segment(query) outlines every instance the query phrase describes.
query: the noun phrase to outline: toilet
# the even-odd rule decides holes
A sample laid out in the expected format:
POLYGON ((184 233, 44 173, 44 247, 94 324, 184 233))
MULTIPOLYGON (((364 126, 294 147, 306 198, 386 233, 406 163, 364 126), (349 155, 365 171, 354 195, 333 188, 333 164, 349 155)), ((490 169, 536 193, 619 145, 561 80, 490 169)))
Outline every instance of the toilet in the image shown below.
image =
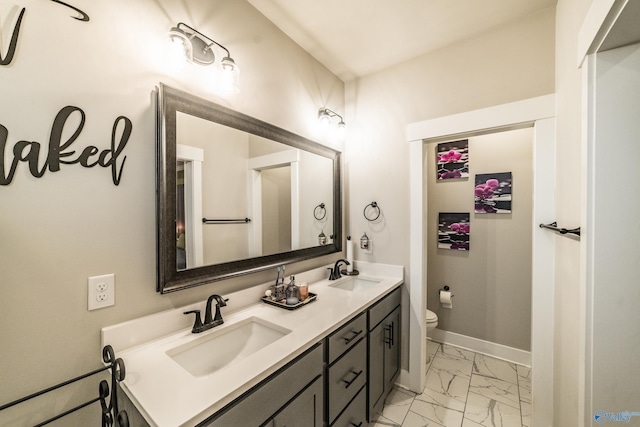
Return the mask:
MULTIPOLYGON (((431 331, 437 327, 438 323, 438 318, 436 314, 432 311, 427 309, 426 312, 426 330, 427 336, 431 331)), ((431 362, 431 358, 430 354, 427 354, 427 364, 431 362)), ((427 346, 429 342, 427 339, 427 346)))
POLYGON ((426 312, 426 328, 427 334, 438 326, 438 318, 436 314, 432 311, 427 309, 426 312))

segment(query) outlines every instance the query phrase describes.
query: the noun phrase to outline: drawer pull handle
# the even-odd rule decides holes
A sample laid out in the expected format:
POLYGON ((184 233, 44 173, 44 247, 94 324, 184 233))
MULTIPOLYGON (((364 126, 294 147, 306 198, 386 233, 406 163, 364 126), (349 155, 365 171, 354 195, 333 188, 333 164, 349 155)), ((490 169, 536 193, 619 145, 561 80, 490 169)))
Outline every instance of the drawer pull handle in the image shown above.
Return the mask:
POLYGON ((391 349, 394 344, 394 327, 395 325, 393 321, 392 323, 384 327, 389 332, 388 339, 385 335, 385 341, 384 339, 385 344, 388 344, 388 348, 391 349))
POLYGON ((341 380, 346 384, 345 389, 350 387, 363 372, 361 369, 359 372, 352 371, 350 372, 356 375, 349 381, 344 379, 341 380))
POLYGON ((345 341, 345 345, 347 345, 350 343, 364 331, 362 330, 358 331, 352 331, 353 335, 353 336, 346 338, 348 337, 343 338, 345 341))
POLYGON ((350 422, 351 425, 355 427, 360 427, 362 426, 362 422, 361 422, 357 424, 356 424, 352 422, 350 422))

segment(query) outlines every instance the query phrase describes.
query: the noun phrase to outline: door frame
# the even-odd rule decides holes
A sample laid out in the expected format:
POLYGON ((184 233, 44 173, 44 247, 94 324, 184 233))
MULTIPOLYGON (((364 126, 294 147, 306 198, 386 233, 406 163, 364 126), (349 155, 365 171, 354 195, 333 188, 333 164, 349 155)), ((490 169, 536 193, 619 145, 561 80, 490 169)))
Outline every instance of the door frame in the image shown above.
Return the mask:
POLYGON ((185 183, 185 197, 186 263, 187 268, 195 268, 204 264, 203 255, 202 198, 202 164, 204 160, 204 150, 196 147, 181 144, 177 144, 176 159, 185 163, 184 179, 185 183))
POLYGON ((595 410, 608 410, 593 402, 594 349, 601 344, 594 335, 595 293, 603 284, 596 281, 594 267, 597 263, 596 254, 596 237, 599 225, 596 220, 597 201, 596 174, 597 164, 596 157, 596 148, 607 141, 596 141, 596 97, 597 81, 596 77, 597 53, 640 42, 640 29, 637 25, 638 2, 627 0, 602 0, 592 4, 585 17, 578 36, 578 48, 577 67, 582 72, 582 157, 582 223, 588 232, 583 235, 582 240, 580 270, 580 301, 581 305, 579 366, 580 372, 578 388, 578 421, 580 425, 594 425, 595 410))
POLYGON ((426 250, 425 243, 426 220, 425 149, 426 143, 446 139, 460 139, 470 136, 526 127, 534 127, 533 156, 532 292, 532 417, 536 425, 553 425, 553 329, 555 269, 555 235, 541 228, 537 224, 553 222, 555 218, 555 169, 556 159, 555 94, 543 96, 410 124, 405 131, 410 147, 410 227, 411 231, 409 285, 410 302, 409 327, 409 371, 404 382, 412 391, 420 393, 425 386, 426 363, 426 327, 425 323, 426 305, 426 250))
POLYGON ((249 235, 249 242, 250 254, 254 257, 263 255, 262 246, 262 179, 261 175, 263 170, 287 166, 291 167, 291 182, 290 186, 291 198, 291 250, 300 249, 300 153, 299 149, 291 149, 248 159, 247 165, 248 169, 249 190, 248 199, 249 208, 252 213, 253 221, 249 235))

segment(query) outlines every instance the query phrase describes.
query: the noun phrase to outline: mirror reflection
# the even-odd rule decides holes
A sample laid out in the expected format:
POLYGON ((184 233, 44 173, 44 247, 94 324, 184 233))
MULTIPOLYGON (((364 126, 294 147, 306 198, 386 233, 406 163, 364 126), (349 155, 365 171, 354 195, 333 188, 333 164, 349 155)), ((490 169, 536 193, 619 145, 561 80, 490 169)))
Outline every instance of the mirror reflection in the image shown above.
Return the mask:
POLYGON ((342 236, 342 223, 339 152, 293 133, 198 97, 161 84, 157 92, 157 145, 158 291, 165 293, 341 251, 341 239, 332 236, 342 236))
POLYGON ((179 270, 286 252, 330 242, 319 242, 319 235, 331 236, 333 230, 332 217, 325 212, 330 211, 333 198, 333 163, 331 159, 194 116, 177 112, 176 213, 176 266, 179 270))

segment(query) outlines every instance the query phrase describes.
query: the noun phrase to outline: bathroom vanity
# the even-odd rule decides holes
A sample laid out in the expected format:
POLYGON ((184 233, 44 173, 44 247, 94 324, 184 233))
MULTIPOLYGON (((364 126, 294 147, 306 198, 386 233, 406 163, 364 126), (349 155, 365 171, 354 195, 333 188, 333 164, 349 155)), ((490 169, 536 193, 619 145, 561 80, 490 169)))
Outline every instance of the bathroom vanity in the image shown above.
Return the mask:
POLYGON ((128 375, 120 386, 141 417, 131 425, 172 426, 284 425, 333 426, 367 425, 367 419, 380 409, 400 370, 400 307, 403 267, 358 262, 361 275, 328 281, 325 267, 297 274, 295 280, 309 282, 311 292, 318 295, 317 300, 297 310, 289 311, 260 302, 261 296, 271 283, 224 296, 230 299, 223 311, 225 324, 199 334, 191 334, 191 318, 183 315, 184 311, 204 308, 204 302, 104 328, 102 334, 103 343, 111 344, 125 363, 128 375))

